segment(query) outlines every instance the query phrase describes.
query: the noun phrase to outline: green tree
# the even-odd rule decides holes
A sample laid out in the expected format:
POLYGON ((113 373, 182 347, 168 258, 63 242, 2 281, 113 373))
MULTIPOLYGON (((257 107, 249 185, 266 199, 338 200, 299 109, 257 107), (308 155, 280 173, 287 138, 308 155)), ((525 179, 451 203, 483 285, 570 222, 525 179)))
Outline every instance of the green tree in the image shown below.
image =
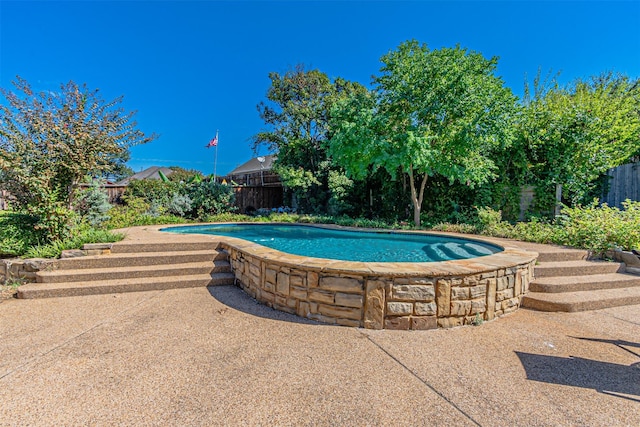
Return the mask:
POLYGON ((621 74, 605 73, 586 80, 579 79, 562 88, 554 78, 549 84, 541 83, 539 74, 535 79, 533 96, 526 90, 523 118, 520 124, 520 136, 523 148, 528 151, 531 164, 531 171, 541 185, 551 192, 554 185, 561 185, 566 198, 573 203, 585 202, 590 190, 597 185, 597 179, 609 169, 627 162, 637 153, 640 140, 640 79, 633 80, 621 74))
POLYGON ((336 169, 327 158, 327 142, 330 137, 329 118, 331 109, 337 100, 350 94, 365 91, 361 85, 338 78, 332 82, 327 75, 317 70, 306 70, 300 65, 282 75, 275 72, 270 73, 271 85, 267 93, 268 103, 262 102, 257 106, 261 118, 270 129, 257 133, 252 139, 255 150, 260 145, 266 145, 268 149, 277 153, 277 159, 273 169, 280 174, 285 186, 292 189, 303 209, 313 211, 326 210, 331 198, 329 187, 330 172, 334 171, 332 182, 336 179, 335 175, 336 169))
POLYGON ((146 136, 136 128, 136 122, 132 120, 135 112, 126 113, 119 105, 122 101, 121 97, 109 102, 103 100, 96 90, 89 90, 86 85, 80 86, 71 81, 61 86, 58 92, 34 92, 26 81, 18 77, 14 84, 16 92, 0 89, 9 104, 0 106, 0 185, 12 194, 17 208, 46 205, 49 201, 70 204, 74 190, 87 175, 99 176, 106 172, 118 171, 123 159, 127 158, 129 148, 153 140, 156 135, 146 136))
POLYGON ((374 78, 375 90, 370 94, 359 93, 340 103, 334 111, 333 134, 330 145, 330 154, 353 178, 364 178, 370 169, 384 168, 392 178, 404 175, 408 178, 415 225, 419 227, 421 209, 428 177, 443 176, 451 182, 458 181, 473 186, 486 182, 495 176, 495 163, 488 155, 491 148, 508 146, 512 139, 512 124, 516 111, 516 99, 500 78, 495 75, 497 58, 485 59, 481 54, 458 47, 429 50, 426 45, 410 40, 382 57, 381 75, 374 78))

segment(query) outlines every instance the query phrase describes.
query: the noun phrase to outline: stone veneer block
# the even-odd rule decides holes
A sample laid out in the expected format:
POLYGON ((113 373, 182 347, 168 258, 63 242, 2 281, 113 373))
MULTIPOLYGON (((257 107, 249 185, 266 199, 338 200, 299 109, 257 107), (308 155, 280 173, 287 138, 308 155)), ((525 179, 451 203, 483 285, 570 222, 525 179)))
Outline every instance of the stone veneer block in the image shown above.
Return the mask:
POLYGON ((355 320, 360 320, 362 317, 362 310, 358 308, 350 308, 333 306, 329 305, 319 304, 318 309, 321 314, 327 316, 335 318, 341 318, 355 320))
POLYGON ((387 314, 394 316, 404 315, 408 315, 412 314, 413 310, 413 304, 404 302, 387 302, 387 314))
POLYGON ((518 296, 521 295, 522 291, 522 275, 519 271, 515 273, 515 275, 514 296, 518 296))
POLYGON ((356 327, 361 327, 363 323, 359 320, 355 320, 338 318, 337 320, 336 318, 336 324, 343 326, 356 327))
POLYGON ((450 314, 454 316, 464 316, 469 314, 471 310, 471 301, 465 300, 459 301, 451 301, 451 305, 450 314))
POLYGON ((444 318, 439 318, 437 319, 438 327, 445 328, 449 328, 453 327, 462 326, 464 321, 462 317, 448 317, 444 318))
POLYGON ((277 271, 273 269, 269 268, 268 267, 265 271, 265 280, 267 281, 275 284, 277 280, 277 271))
POLYGON ((364 323, 364 327, 368 329, 383 329, 384 325, 385 290, 385 281, 377 281, 372 280, 367 281, 365 302, 364 323))
POLYGON ((320 288, 338 292, 357 293, 362 292, 363 288, 362 281, 358 279, 349 277, 325 276, 327 277, 321 277, 319 283, 320 288))
POLYGON ((334 302, 334 293, 320 289, 310 289, 308 292, 308 300, 314 301, 322 303, 333 304, 334 302))
POLYGON ((472 286, 469 288, 470 292, 470 298, 473 299, 482 298, 486 297, 487 288, 488 287, 484 284, 480 285, 472 286))
POLYGON ((299 300, 304 300, 308 299, 307 288, 295 286, 290 286, 289 293, 290 296, 299 300))
POLYGON ((486 307, 485 320, 492 320, 495 318, 496 298, 496 289, 497 279, 493 278, 489 278, 487 282, 486 307))
POLYGON ((298 316, 305 318, 311 313, 310 308, 310 306, 308 302, 300 302, 298 306, 297 313, 298 316))
POLYGON ((437 313, 437 306, 435 302, 423 303, 425 302, 416 302, 415 305, 415 313, 416 315, 427 316, 435 316, 437 313))
POLYGON ((411 321, 410 317, 406 316, 407 317, 391 317, 385 319, 385 329, 398 330, 409 330, 411 325, 411 321))
POLYGON ((433 301, 435 298, 435 290, 433 285, 393 285, 391 295, 394 300, 411 301, 433 301))
POLYGON ((299 275, 291 275, 289 279, 290 286, 297 286, 301 287, 304 286, 304 278, 299 275))
POLYGON ((409 283, 407 284, 414 285, 421 285, 434 286, 434 280, 429 278, 409 278, 409 283))
POLYGON ((319 276, 317 272, 313 271, 308 271, 307 274, 307 285, 310 287, 317 287, 319 283, 319 276))
POLYGON ((448 316, 450 313, 450 296, 451 286, 449 281, 442 279, 437 281, 436 293, 437 291, 437 296, 436 300, 437 304, 438 317, 448 316))
POLYGON ((471 309, 470 314, 484 313, 486 310, 486 301, 484 300, 473 300, 475 301, 471 301, 471 309))
POLYGON ((437 324, 437 318, 434 316, 430 316, 426 317, 411 317, 411 330, 423 330, 436 329, 438 325, 437 324))
POLYGON ((284 273, 285 272, 280 272, 277 276, 276 290, 277 292, 285 295, 289 295, 289 280, 290 276, 289 275, 284 273))
POLYGON ((469 298, 469 289, 468 287, 464 287, 452 286, 451 291, 451 300, 468 300, 469 298))
POLYGON ((341 293, 339 292, 335 294, 335 304, 342 306, 350 307, 355 308, 363 308, 363 296, 361 295, 341 293))

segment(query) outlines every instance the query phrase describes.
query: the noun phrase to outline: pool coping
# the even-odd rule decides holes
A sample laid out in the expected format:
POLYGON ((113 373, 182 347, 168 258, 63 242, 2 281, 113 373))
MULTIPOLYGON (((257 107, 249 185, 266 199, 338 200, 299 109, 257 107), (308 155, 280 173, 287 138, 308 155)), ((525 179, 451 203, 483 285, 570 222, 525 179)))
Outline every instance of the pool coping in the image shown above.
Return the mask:
POLYGON ((305 267, 320 271, 341 273, 348 272, 356 272, 366 274, 404 275, 420 276, 425 275, 440 276, 465 275, 490 271, 513 266, 514 262, 519 264, 528 263, 537 259, 538 253, 515 246, 505 245, 505 241, 482 236, 457 233, 435 232, 420 230, 398 230, 349 227, 330 224, 315 224, 276 222, 253 223, 249 222, 221 222, 177 225, 152 226, 155 230, 165 234, 182 235, 194 235, 207 236, 226 243, 253 255, 266 257, 275 263, 291 266, 305 267), (504 250, 494 254, 469 259, 431 262, 376 262, 348 261, 309 257, 291 254, 267 247, 256 243, 233 237, 192 233, 172 233, 161 230, 165 228, 214 225, 243 224, 257 225, 261 224, 312 227, 335 230, 397 234, 419 234, 437 236, 453 237, 487 243, 500 247, 504 250))

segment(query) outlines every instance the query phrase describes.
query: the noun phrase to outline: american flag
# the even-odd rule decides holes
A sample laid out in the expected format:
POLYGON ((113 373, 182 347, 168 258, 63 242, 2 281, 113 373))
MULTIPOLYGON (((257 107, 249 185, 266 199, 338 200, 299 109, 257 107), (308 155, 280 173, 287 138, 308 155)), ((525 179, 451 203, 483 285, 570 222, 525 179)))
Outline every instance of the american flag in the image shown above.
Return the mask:
POLYGON ((218 136, 216 133, 216 136, 212 139, 210 141, 205 147, 207 148, 214 147, 218 145, 218 136))

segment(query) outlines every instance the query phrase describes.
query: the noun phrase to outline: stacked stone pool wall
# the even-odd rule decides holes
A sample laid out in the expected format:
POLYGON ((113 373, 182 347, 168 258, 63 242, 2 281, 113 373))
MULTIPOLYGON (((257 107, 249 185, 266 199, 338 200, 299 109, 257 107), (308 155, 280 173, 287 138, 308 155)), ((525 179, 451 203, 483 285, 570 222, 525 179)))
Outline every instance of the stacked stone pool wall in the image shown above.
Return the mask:
POLYGON ((537 254, 514 248, 506 248, 503 252, 479 258, 431 263, 388 263, 336 261, 290 255, 252 243, 232 238, 221 238, 221 245, 229 254, 230 263, 238 285, 256 300, 275 309, 325 323, 374 329, 418 330, 450 327, 479 323, 517 310, 533 276, 533 271, 537 254))

